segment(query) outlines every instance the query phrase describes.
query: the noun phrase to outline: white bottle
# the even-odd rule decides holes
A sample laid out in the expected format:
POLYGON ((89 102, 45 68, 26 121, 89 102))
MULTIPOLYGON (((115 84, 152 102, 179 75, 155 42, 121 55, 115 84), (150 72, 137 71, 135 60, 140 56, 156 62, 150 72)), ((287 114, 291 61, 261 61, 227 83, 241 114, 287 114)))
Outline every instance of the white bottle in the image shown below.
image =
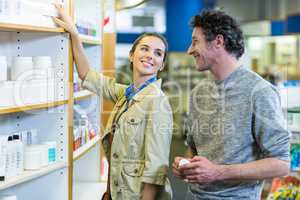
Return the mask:
POLYGON ((34 58, 33 56, 34 74, 35 79, 40 79, 53 78, 54 72, 52 66, 52 61, 50 56, 35 56, 34 58))
POLYGON ((21 174, 24 170, 24 149, 22 141, 20 140, 20 136, 18 135, 13 135, 13 141, 15 146, 16 152, 16 173, 17 175, 21 174))
POLYGON ((0 16, 7 16, 8 14, 8 0, 0 0, 0 16))
POLYGON ((5 172, 6 170, 6 158, 7 152, 6 148, 7 144, 7 137, 5 136, 0 136, 0 181, 4 181, 6 176, 5 172))
POLYGON ((12 166, 11 164, 12 177, 18 176, 17 175, 17 164, 18 160, 17 151, 17 145, 16 138, 15 140, 13 135, 11 136, 12 138, 11 144, 12 146, 12 166))
POLYGON ((24 152, 24 168, 27 170, 38 170, 43 166, 42 162, 43 150, 42 150, 40 145, 28 145, 30 146, 26 146, 24 152))
POLYGON ((27 145, 38 144, 39 143, 37 134, 37 130, 35 129, 30 130, 22 131, 20 135, 21 135, 21 140, 23 144, 23 145, 27 145))
POLYGON ((41 149, 42 158, 41 156, 42 167, 43 166, 47 166, 48 164, 48 145, 44 144, 40 144, 42 145, 39 145, 41 149))
POLYGON ((34 59, 33 60, 34 68, 37 69, 44 69, 51 68, 52 66, 52 60, 50 56, 36 56, 32 58, 34 59))
POLYGON ((0 81, 7 81, 7 67, 8 69, 7 64, 7 60, 6 56, 0 56, 0 81))
POLYGON ((81 145, 83 145, 88 142, 88 118, 86 114, 82 114, 81 116, 80 114, 80 123, 81 137, 81 141, 82 141, 81 145))
POLYGON ((6 164, 6 174, 7 178, 9 178, 13 177, 16 173, 16 154, 15 147, 14 145, 12 136, 9 136, 7 141, 7 147, 6 164))

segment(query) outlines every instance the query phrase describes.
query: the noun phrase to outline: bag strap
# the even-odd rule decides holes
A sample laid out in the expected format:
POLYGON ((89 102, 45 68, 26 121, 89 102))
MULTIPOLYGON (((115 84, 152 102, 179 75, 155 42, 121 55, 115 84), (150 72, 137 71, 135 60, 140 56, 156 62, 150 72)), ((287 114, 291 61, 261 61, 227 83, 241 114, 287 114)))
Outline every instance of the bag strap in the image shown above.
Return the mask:
POLYGON ((110 196, 110 200, 111 199, 110 182, 110 171, 111 163, 110 165, 111 151, 111 147, 113 140, 114 133, 116 128, 117 123, 118 125, 119 120, 123 113, 124 114, 128 109, 128 107, 129 103, 125 100, 121 106, 122 107, 126 101, 126 107, 121 113, 118 113, 114 116, 112 128, 110 133, 109 134, 108 138, 109 142, 109 154, 107 160, 108 158, 108 177, 106 193, 110 196))

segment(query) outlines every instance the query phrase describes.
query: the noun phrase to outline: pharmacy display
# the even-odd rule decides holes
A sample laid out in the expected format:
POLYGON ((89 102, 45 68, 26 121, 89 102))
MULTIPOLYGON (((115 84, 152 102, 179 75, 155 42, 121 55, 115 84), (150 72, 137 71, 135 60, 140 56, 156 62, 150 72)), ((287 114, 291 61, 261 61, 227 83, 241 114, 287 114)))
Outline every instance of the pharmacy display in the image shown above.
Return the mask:
MULTIPOLYGON (((35 199, 52 200, 56 199, 63 200, 75 200, 92 199, 91 195, 101 195, 99 188, 104 188, 106 184, 100 182, 101 169, 100 162, 100 125, 101 101, 96 95, 81 88, 79 79, 74 77, 74 70, 71 52, 69 35, 61 28, 57 27, 53 21, 51 16, 58 16, 52 0, 0 0, 0 93, 6 95, 1 95, 0 102, 0 200, 28 200, 35 199), (88 190, 97 186, 97 191, 88 190), (93 105, 93 109, 88 109, 93 105)), ((102 0, 92 0, 87 3, 79 0, 58 0, 64 7, 66 13, 72 13, 82 41, 90 62, 97 71, 101 71, 102 51, 102 12, 103 4, 102 0)))
POLYGON ((57 159, 56 156, 56 141, 49 141, 41 143, 38 142, 38 130, 29 130, 21 132, 11 134, 9 135, 0 135, 0 154, 1 158, 0 173, 0 180, 3 181, 21 174, 26 170, 38 170, 43 167, 51 164, 55 163, 57 159))
POLYGON ((0 79, 1 83, 0 86, 0 90, 5 92, 7 96, 3 96, 0 101, 0 107, 22 106, 35 103, 45 103, 57 99, 58 84, 60 80, 64 73, 64 70, 62 66, 54 66, 55 61, 49 56, 0 56, 0 79), (32 98, 35 96, 29 96, 27 92, 36 94, 36 98, 32 98))

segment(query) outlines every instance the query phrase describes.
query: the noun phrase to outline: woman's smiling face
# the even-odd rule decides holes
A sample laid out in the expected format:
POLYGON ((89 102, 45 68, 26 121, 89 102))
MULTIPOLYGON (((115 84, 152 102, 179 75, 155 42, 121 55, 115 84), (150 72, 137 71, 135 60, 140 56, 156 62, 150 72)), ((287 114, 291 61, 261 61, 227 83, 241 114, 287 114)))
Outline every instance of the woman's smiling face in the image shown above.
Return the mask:
POLYGON ((134 52, 129 55, 130 62, 132 63, 133 67, 133 73, 137 74, 139 76, 148 76, 157 75, 157 72, 164 67, 164 62, 165 50, 166 48, 163 41, 159 38, 154 36, 146 36, 140 40, 135 49, 134 52))

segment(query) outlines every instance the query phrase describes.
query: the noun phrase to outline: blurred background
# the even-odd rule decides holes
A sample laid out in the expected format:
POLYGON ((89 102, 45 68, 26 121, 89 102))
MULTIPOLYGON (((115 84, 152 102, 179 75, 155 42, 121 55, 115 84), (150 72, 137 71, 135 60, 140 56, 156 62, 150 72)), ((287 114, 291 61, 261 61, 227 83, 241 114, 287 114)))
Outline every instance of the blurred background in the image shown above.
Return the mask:
MULTIPOLYGON (((291 154, 297 154, 298 137, 300 122, 300 58, 300 0, 196 0, 161 0, 135 1, 125 0, 117 1, 116 24, 117 37, 116 54, 116 76, 119 82, 127 84, 131 83, 131 71, 129 67, 128 54, 134 40, 143 32, 158 32, 166 36, 169 43, 169 53, 165 69, 160 75, 163 79, 163 87, 168 96, 173 109, 175 126, 171 162, 175 155, 183 155, 186 149, 183 141, 186 131, 184 126, 188 110, 188 97, 191 90, 199 80, 207 76, 207 73, 200 73, 195 70, 193 58, 186 53, 191 41, 191 34, 192 30, 189 26, 189 20, 203 9, 220 9, 235 17, 239 22, 243 31, 246 45, 246 51, 240 61, 245 67, 252 69, 281 90, 282 105, 289 127, 293 133, 291 154)), ((184 199, 186 185, 171 176, 176 199, 184 199)), ((270 197, 270 189, 275 193, 274 179, 266 182, 262 198, 270 197)), ((291 176, 298 177, 296 163, 291 172, 291 176)), ((280 180, 280 185, 284 185, 284 180, 280 180)))

